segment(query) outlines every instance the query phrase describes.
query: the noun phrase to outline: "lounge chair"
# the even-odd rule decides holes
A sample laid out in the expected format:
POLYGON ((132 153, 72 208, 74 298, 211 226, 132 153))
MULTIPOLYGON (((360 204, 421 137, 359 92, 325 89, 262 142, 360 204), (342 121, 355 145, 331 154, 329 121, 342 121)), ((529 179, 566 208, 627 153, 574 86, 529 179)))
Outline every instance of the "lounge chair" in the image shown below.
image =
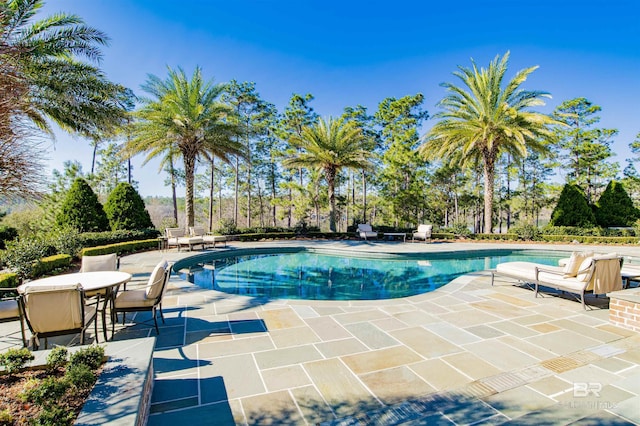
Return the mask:
POLYGON ((202 237, 197 237, 185 236, 184 230, 181 228, 166 228, 167 246, 169 248, 173 247, 177 247, 179 252, 182 246, 188 246, 191 252, 195 246, 200 245, 204 250, 204 241, 202 237))
POLYGON ((415 241, 415 239, 424 240, 426 244, 426 242, 431 239, 431 237, 433 225, 429 224, 423 224, 419 225, 417 230, 413 231, 412 237, 412 241, 415 241))
POLYGON ((164 261, 156 265, 149 278, 148 283, 145 287, 141 288, 125 290, 117 294, 114 300, 114 305, 112 311, 112 332, 113 334, 118 312, 123 314, 122 323, 125 324, 125 318, 126 312, 132 312, 151 311, 156 331, 159 335, 159 330, 157 322, 157 309, 159 309, 162 321, 164 324, 164 319, 162 311, 162 301, 171 273, 171 265, 164 261))
POLYGON ((31 285, 27 283, 21 287, 22 295, 20 299, 26 322, 32 334, 31 340, 33 349, 37 350, 40 344, 38 339, 45 338, 45 350, 47 346, 47 337, 78 333, 80 334, 80 344, 83 345, 85 340, 85 332, 88 326, 93 322, 96 342, 98 341, 97 324, 96 320, 97 314, 96 305, 86 305, 84 292, 80 284, 68 284, 51 286, 31 285))
POLYGON ((20 303, 16 288, 0 288, 0 293, 4 292, 9 293, 0 297, 0 323, 11 322, 16 320, 20 322, 22 341, 25 348, 27 344, 25 335, 24 318, 21 304, 20 303))
POLYGON ((222 235, 215 235, 206 233, 203 227, 194 226, 196 227, 190 227, 190 235, 193 237, 201 237, 205 244, 212 246, 215 248, 217 243, 223 243, 226 248, 227 237, 222 235))
POLYGON ((370 238, 378 238, 378 234, 377 232, 372 230, 372 228, 370 224, 359 224, 358 227, 358 236, 363 239, 367 240, 370 238))
POLYGON ((540 286, 548 287, 579 295, 582 306, 586 310, 585 299, 585 293, 603 294, 622 289, 622 281, 621 272, 622 258, 615 254, 603 255, 595 255, 591 253, 587 255, 574 253, 569 263, 563 267, 561 266, 556 267, 528 262, 508 262, 497 265, 496 270, 492 272, 492 286, 496 275, 504 275, 526 283, 533 283, 535 288, 535 296, 538 296, 540 286))
MULTIPOLYGON (((119 266, 119 260, 116 253, 111 253, 111 254, 91 256, 83 256, 81 266, 80 272, 114 271, 117 271, 119 266)), ((103 325, 103 334, 106 342, 107 338, 106 311, 107 305, 112 300, 109 287, 104 289, 91 291, 85 291, 85 296, 87 299, 95 299, 96 303, 102 298, 103 302, 102 306, 96 306, 98 313, 100 313, 103 325), (94 298, 99 295, 101 297, 96 299, 94 298)))

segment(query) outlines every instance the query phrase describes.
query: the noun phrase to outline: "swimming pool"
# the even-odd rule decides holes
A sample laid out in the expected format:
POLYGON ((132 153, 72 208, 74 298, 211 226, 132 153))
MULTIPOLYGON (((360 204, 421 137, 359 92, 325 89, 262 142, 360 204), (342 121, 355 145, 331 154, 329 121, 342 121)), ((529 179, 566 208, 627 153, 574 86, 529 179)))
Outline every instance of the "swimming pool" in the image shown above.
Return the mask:
POLYGON ((405 297, 432 291, 467 273, 495 268, 498 263, 510 261, 528 261, 552 265, 556 265, 559 258, 567 257, 568 253, 533 250, 501 250, 395 255, 303 248, 288 249, 240 249, 195 256, 176 263, 174 268, 183 278, 203 288, 259 298, 283 299, 330 300, 372 300, 405 297))

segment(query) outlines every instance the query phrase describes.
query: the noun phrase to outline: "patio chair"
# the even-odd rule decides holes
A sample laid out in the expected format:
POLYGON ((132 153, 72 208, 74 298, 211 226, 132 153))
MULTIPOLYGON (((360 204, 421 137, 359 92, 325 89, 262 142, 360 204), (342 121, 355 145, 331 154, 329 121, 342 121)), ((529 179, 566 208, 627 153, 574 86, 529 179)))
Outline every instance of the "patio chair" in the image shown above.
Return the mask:
POLYGON ((161 318, 164 325, 164 319, 162 309, 162 301, 171 273, 171 266, 165 260, 156 265, 149 278, 147 285, 142 288, 131 289, 120 292, 115 296, 112 312, 112 335, 114 331, 118 313, 123 313, 122 323, 124 325, 126 321, 125 317, 127 312, 132 312, 151 311, 156 331, 159 335, 159 330, 157 322, 157 310, 159 309, 161 318))
POLYGON ((204 228, 199 226, 189 227, 191 237, 201 237, 205 244, 211 245, 215 248, 218 242, 224 243, 225 248, 227 240, 226 236, 220 235, 215 235, 205 232, 204 228))
POLYGON ((85 296, 80 284, 69 284, 52 286, 48 287, 35 285, 31 286, 27 283, 22 286, 22 295, 20 299, 26 322, 32 334, 31 341, 33 349, 37 350, 40 345, 39 338, 45 338, 45 350, 48 344, 47 339, 49 337, 79 333, 81 346, 85 341, 85 331, 93 321, 96 342, 98 342, 97 324, 96 319, 97 313, 95 305, 86 305, 85 296))
POLYGON ((373 237, 377 239, 378 235, 377 231, 373 231, 371 225, 369 224, 358 224, 357 229, 358 227, 358 236, 366 240, 369 238, 373 237))
POLYGON ((431 239, 431 237, 433 225, 429 224, 423 224, 419 225, 417 230, 413 231, 412 237, 412 241, 415 241, 415 239, 424 240, 426 244, 426 242, 431 239))
POLYGON ((24 319, 21 305, 19 300, 19 296, 16 288, 0 288, 0 293, 7 293, 6 296, 0 296, 0 323, 11 322, 18 320, 20 323, 22 341, 24 347, 27 347, 24 324, 24 319))
MULTIPOLYGON (((119 270, 119 259, 116 253, 111 253, 111 254, 91 256, 83 256, 81 266, 80 272, 113 271, 119 270)), ((110 293, 110 289, 100 289, 102 290, 85 291, 85 297, 97 303, 96 295, 100 297, 103 301, 102 307, 96 306, 98 313, 100 313, 103 325, 103 333, 105 341, 107 340, 106 310, 109 303, 112 299, 110 293)))

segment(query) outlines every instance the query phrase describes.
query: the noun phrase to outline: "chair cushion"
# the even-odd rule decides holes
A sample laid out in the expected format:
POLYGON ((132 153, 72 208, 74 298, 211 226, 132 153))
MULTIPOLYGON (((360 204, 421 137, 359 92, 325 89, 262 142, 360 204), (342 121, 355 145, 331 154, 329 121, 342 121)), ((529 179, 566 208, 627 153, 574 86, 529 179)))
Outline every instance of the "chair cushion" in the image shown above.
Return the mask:
POLYGON ((371 225, 367 224, 359 224, 358 226, 358 230, 362 232, 371 232, 372 230, 372 229, 371 225))
POLYGON ((193 226, 195 227, 190 227, 190 235, 193 236, 201 236, 205 235, 205 232, 203 227, 199 226, 193 226))
POLYGON ((576 277, 577 273, 580 269, 581 263, 588 257, 592 257, 594 252, 573 252, 570 258, 569 258, 564 266, 563 272, 565 277, 576 277))
MULTIPOLYGON (((69 285, 63 286, 55 286, 59 289, 43 289, 42 286, 33 286, 25 288, 24 293, 26 311, 26 315, 35 333, 43 333, 55 331, 78 329, 83 328, 82 317, 82 313, 83 305, 80 298, 79 284, 76 284, 76 289, 69 285), (60 289, 60 287, 68 287, 65 289, 60 289)), ((85 311, 87 319, 95 314, 95 306, 86 306, 85 311)))
POLYGON ((583 282, 587 280, 589 277, 589 272, 588 268, 592 267, 593 261, 593 257, 588 257, 583 260, 579 266, 578 272, 579 271, 586 271, 576 275, 576 279, 583 282))
POLYGON ((160 296, 162 291, 162 287, 164 283, 165 275, 165 271, 168 265, 166 261, 162 261, 155 267, 151 275, 147 286, 145 290, 146 297, 153 300, 160 296))
POLYGON ((20 314, 19 308, 17 300, 4 300, 0 302, 0 320, 15 318, 19 318, 20 314))
POLYGON ((82 264, 80 272, 108 271, 117 271, 117 256, 116 252, 111 254, 94 256, 82 256, 82 264))
POLYGON ((166 233, 167 238, 171 239, 172 238, 183 237, 185 234, 183 229, 179 228, 166 228, 166 233))
POLYGON ((118 294, 115 300, 115 306, 117 309, 128 308, 153 307, 155 300, 147 297, 146 289, 138 289, 136 290, 130 290, 124 291, 118 294))

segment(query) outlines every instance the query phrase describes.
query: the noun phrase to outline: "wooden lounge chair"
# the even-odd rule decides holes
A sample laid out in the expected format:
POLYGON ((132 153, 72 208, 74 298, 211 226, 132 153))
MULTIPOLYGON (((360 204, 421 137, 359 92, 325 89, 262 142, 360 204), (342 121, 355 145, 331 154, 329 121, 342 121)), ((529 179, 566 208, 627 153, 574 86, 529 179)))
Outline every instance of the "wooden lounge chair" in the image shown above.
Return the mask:
POLYGON ((370 224, 359 224, 358 227, 358 236, 363 239, 367 240, 370 238, 378 238, 378 234, 377 232, 372 230, 372 228, 370 224))

